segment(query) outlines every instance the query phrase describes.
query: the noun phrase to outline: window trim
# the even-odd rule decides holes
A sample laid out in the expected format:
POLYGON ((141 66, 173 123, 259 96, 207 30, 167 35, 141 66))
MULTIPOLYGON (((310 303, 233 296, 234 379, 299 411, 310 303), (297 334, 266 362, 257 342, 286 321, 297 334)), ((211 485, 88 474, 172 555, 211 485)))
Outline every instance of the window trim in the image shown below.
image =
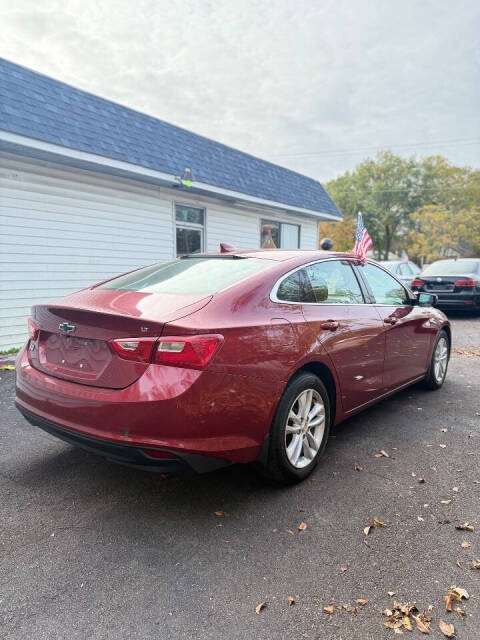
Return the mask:
POLYGON ((179 255, 177 249, 177 237, 176 232, 177 228, 192 229, 201 231, 201 251, 198 253, 204 253, 206 245, 207 214, 207 209, 206 207, 190 203, 172 200, 173 210, 173 259, 178 259, 185 255, 198 255, 196 254, 183 254, 179 255), (182 207, 182 206, 190 208, 202 210, 204 215, 203 218, 203 224, 184 222, 178 222, 176 218, 176 210, 177 206, 182 207))
POLYGON ((368 301, 365 303, 378 307, 401 307, 412 306, 412 301, 414 300, 412 292, 390 271, 372 260, 367 260, 366 263, 371 264, 382 270, 395 280, 404 289, 407 298, 407 302, 398 305, 392 304, 377 303, 367 279, 361 270, 361 265, 355 264, 353 267, 354 271, 358 272, 358 277, 360 277, 368 294, 368 301))
POLYGON ((368 304, 366 297, 367 297, 368 291, 364 285, 363 280, 356 272, 354 263, 357 258, 333 257, 308 262, 296 267, 283 275, 276 281, 269 295, 270 301, 278 304, 318 306, 321 305, 330 307, 337 306, 358 306, 364 304, 368 304), (282 300, 277 297, 277 293, 278 289, 284 280, 289 277, 294 273, 312 265, 333 261, 347 261, 358 284, 363 298, 363 302, 356 303, 330 302, 299 302, 282 300))
MULTIPOLYGON (((301 245, 301 232, 302 226, 300 223, 277 219, 265 218, 259 217, 259 241, 261 242, 262 231, 262 227, 264 223, 269 223, 274 224, 279 226, 279 239, 280 247, 276 247, 279 249, 282 249, 282 227, 284 223, 291 226, 296 226, 298 230, 298 245, 297 249, 300 249, 301 245)), ((262 248, 261 246, 258 248, 262 248)))

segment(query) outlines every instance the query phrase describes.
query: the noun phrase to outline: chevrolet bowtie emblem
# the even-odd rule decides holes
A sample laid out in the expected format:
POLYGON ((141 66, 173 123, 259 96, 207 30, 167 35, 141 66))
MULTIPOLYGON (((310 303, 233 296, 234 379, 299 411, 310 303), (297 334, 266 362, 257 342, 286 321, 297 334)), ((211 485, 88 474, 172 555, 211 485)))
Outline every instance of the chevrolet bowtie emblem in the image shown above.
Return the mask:
POLYGON ((76 329, 76 326, 68 323, 66 322, 62 322, 64 323, 59 324, 59 329, 65 333, 69 334, 73 333, 76 329))

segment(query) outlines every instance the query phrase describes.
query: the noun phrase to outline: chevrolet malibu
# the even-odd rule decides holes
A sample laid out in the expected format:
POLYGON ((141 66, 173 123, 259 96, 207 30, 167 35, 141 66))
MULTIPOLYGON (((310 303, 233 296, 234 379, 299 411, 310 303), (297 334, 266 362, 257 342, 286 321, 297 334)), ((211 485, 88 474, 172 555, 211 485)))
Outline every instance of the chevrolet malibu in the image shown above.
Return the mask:
POLYGON ((405 387, 420 382, 429 389, 439 389, 445 380, 451 347, 451 326, 442 312, 434 308, 436 296, 426 293, 415 295, 387 271, 371 260, 363 265, 349 253, 273 250, 222 251, 217 254, 191 255, 169 262, 143 268, 100 283, 52 303, 33 307, 29 325, 30 338, 17 360, 16 405, 29 422, 72 444, 96 452, 113 461, 145 469, 171 473, 192 469, 200 473, 231 463, 255 461, 265 474, 283 483, 299 482, 311 473, 324 450, 331 427, 405 387))

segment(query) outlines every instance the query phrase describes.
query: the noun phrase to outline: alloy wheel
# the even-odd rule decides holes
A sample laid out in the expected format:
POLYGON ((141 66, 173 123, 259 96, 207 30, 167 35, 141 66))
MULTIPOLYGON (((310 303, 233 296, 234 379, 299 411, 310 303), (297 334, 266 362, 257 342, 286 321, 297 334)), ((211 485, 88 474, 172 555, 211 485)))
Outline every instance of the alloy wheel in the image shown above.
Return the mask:
POLYGON ((325 407, 320 393, 314 389, 306 389, 299 394, 290 407, 285 428, 285 448, 288 459, 292 466, 298 469, 306 467, 314 460, 320 449, 325 430, 325 407))
POLYGON ((445 376, 448 362, 448 345, 446 337, 441 337, 438 342, 435 349, 434 356, 434 373, 437 383, 442 383, 445 376))

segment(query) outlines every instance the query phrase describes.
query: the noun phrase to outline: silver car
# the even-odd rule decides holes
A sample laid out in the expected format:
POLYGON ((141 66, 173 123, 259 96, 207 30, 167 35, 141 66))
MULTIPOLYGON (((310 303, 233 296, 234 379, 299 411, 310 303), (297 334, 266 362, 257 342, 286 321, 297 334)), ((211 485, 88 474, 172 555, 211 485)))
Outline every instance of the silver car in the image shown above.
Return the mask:
POLYGON ((398 279, 404 284, 410 288, 413 279, 419 275, 421 271, 420 267, 412 261, 394 260, 392 261, 381 261, 380 264, 387 269, 398 279))

